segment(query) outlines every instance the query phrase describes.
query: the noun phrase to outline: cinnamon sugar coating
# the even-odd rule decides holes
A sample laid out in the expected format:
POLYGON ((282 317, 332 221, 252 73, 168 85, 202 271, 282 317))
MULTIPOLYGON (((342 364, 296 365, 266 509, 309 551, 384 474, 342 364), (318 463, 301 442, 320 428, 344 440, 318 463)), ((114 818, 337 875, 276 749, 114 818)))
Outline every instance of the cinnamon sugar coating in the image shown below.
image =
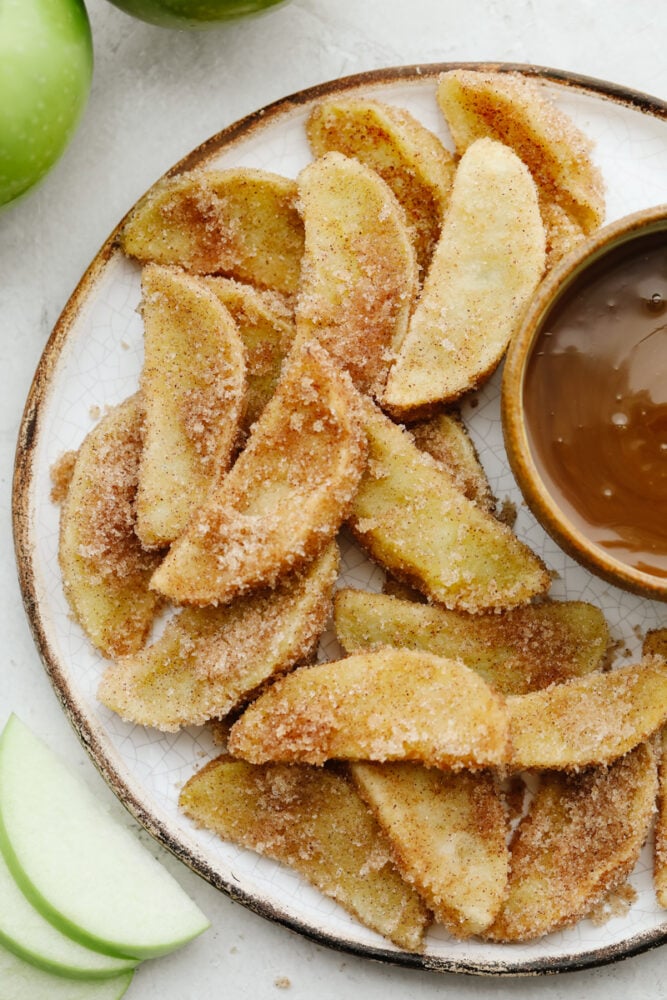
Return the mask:
POLYGON ((67 494, 62 504, 60 528, 59 559, 66 596, 77 620, 94 646, 106 656, 117 656, 135 651, 143 645, 160 602, 160 596, 149 590, 149 581, 161 555, 144 551, 135 532, 135 502, 142 437, 142 413, 138 397, 134 396, 109 411, 88 435, 78 450, 67 494))
POLYGON ((292 353, 275 393, 252 430, 247 445, 228 474, 210 493, 155 573, 150 586, 176 603, 207 604, 224 603, 255 588, 275 585, 282 575, 306 565, 332 541, 349 507, 365 463, 365 444, 353 387, 320 346, 314 343, 292 353))

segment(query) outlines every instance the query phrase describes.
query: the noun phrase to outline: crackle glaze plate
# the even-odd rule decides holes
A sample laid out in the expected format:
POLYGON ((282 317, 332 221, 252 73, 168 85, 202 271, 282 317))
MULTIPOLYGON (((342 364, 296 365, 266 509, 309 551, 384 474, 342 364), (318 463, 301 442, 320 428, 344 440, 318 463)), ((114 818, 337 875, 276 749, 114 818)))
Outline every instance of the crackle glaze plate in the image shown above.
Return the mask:
MULTIPOLYGON (((455 940, 439 927, 430 931, 423 954, 404 953, 361 925, 287 869, 198 830, 177 811, 180 786, 216 751, 206 729, 191 729, 168 735, 127 724, 97 702, 95 693, 104 665, 72 619, 63 593, 57 558, 59 514, 50 497, 50 467, 64 451, 78 447, 102 407, 120 402, 136 389, 142 358, 139 267, 124 258, 116 245, 117 230, 109 237, 83 277, 47 343, 28 398, 19 437, 14 488, 14 525, 18 566, 25 605, 39 650, 61 703, 95 763, 124 804, 157 839, 212 884, 254 910, 321 943, 373 959, 419 968, 496 975, 520 975, 582 968, 626 957, 667 941, 667 915, 656 906, 652 887, 651 847, 648 843, 630 880, 637 896, 629 911, 599 926, 587 921, 529 944, 505 945, 455 940)), ((539 79, 545 90, 593 140, 607 187, 608 220, 667 200, 667 103, 606 83, 538 67, 484 64, 484 68, 521 71, 539 79)), ((294 177, 310 158, 303 127, 310 109, 321 97, 336 93, 367 95, 407 108, 452 147, 435 99, 436 75, 453 64, 388 69, 335 81, 286 98, 230 126, 187 156, 170 174, 198 165, 259 167, 294 177)), ((465 405, 464 414, 497 498, 513 500, 519 512, 515 530, 554 570, 553 597, 585 599, 602 608, 620 645, 634 656, 646 631, 665 623, 667 607, 613 588, 571 561, 541 529, 526 507, 511 474, 503 447, 499 411, 499 373, 465 405)), ((362 588, 380 589, 383 575, 351 544, 344 549, 342 582, 362 588)), ((324 636, 320 658, 337 656, 334 638, 324 636)))

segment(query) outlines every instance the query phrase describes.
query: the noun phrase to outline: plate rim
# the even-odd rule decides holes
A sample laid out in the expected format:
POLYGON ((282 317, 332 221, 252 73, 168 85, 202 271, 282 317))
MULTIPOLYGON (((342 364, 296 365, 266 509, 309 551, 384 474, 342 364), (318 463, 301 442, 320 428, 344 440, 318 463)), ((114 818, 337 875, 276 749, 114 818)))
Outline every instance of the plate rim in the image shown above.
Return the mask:
POLYGON ((667 102, 644 92, 590 76, 540 65, 489 61, 464 61, 401 65, 366 71, 324 81, 276 100, 240 118, 205 140, 175 163, 142 194, 119 221, 91 261, 65 305, 46 342, 29 389, 19 427, 15 454, 12 488, 12 526, 16 565, 23 604, 33 640, 58 700, 86 753, 115 796, 134 818, 152 837, 196 874, 229 897, 264 918, 283 926, 316 943, 348 954, 406 968, 437 972, 499 977, 524 977, 585 970, 610 964, 652 950, 667 942, 667 929, 643 931, 626 940, 576 954, 516 961, 506 958, 488 962, 466 958, 447 959, 353 943, 295 918, 223 877, 192 844, 185 843, 163 818, 153 814, 123 779, 121 770, 106 748, 103 725, 80 706, 52 650, 40 610, 33 562, 31 498, 36 469, 33 460, 41 427, 41 413, 48 396, 51 377, 75 319, 111 258, 119 251, 118 236, 127 217, 152 188, 161 181, 199 165, 298 108, 335 93, 366 87, 405 83, 419 83, 454 69, 521 74, 618 104, 667 122, 667 102))

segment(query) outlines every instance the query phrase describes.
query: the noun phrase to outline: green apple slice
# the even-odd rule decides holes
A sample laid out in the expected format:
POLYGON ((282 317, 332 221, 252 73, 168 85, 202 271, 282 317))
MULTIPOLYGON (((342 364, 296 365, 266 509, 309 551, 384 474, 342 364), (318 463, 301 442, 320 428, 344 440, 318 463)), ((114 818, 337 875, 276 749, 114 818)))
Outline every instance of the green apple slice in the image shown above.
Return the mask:
POLYGON ((120 976, 104 980, 76 980, 54 975, 30 964, 0 946, 0 1000, 119 1000, 125 993, 132 979, 133 972, 129 971, 120 976))
POLYGON ((108 978, 131 970, 137 964, 137 960, 119 958, 90 950, 62 933, 42 916, 31 904, 16 884, 4 860, 4 856, 0 852, 0 943, 26 961, 56 975, 87 979, 108 978))
POLYGON ((145 849, 131 831, 112 817, 83 783, 13 714, 0 737, 0 849, 17 884, 33 905, 61 931, 88 947, 117 957, 150 958, 172 951, 204 931, 210 924, 169 873, 145 849))

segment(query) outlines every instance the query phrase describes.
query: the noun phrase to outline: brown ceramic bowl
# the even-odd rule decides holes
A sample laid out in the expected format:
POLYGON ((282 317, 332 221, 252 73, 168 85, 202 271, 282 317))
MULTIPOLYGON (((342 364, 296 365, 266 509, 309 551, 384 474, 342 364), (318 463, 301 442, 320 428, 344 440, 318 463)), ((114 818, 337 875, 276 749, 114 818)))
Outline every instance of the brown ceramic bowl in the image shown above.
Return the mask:
MULTIPOLYGON (((528 367, 536 364, 536 346, 542 334, 552 326, 574 295, 585 294, 589 281, 617 256, 631 260, 648 246, 663 241, 667 249, 667 205, 663 204, 625 217, 597 232, 558 263, 541 284, 508 351, 503 375, 502 398, 503 433, 510 464, 528 505, 541 524, 566 552, 596 575, 622 588, 656 600, 667 601, 667 563, 646 569, 617 558, 611 546, 591 540, 577 510, 565 500, 547 471, 536 443, 538 439, 531 417, 543 405, 536 398, 528 367)), ((580 471, 597 487, 595 458, 580 471)), ((558 398, 558 406, 577 406, 573 394, 564 392, 558 398)), ((560 459, 559 447, 550 441, 547 448, 560 459)), ((667 505, 656 497, 657 509, 664 509, 667 524, 667 505)), ((667 323, 667 311, 659 323, 667 323)))

